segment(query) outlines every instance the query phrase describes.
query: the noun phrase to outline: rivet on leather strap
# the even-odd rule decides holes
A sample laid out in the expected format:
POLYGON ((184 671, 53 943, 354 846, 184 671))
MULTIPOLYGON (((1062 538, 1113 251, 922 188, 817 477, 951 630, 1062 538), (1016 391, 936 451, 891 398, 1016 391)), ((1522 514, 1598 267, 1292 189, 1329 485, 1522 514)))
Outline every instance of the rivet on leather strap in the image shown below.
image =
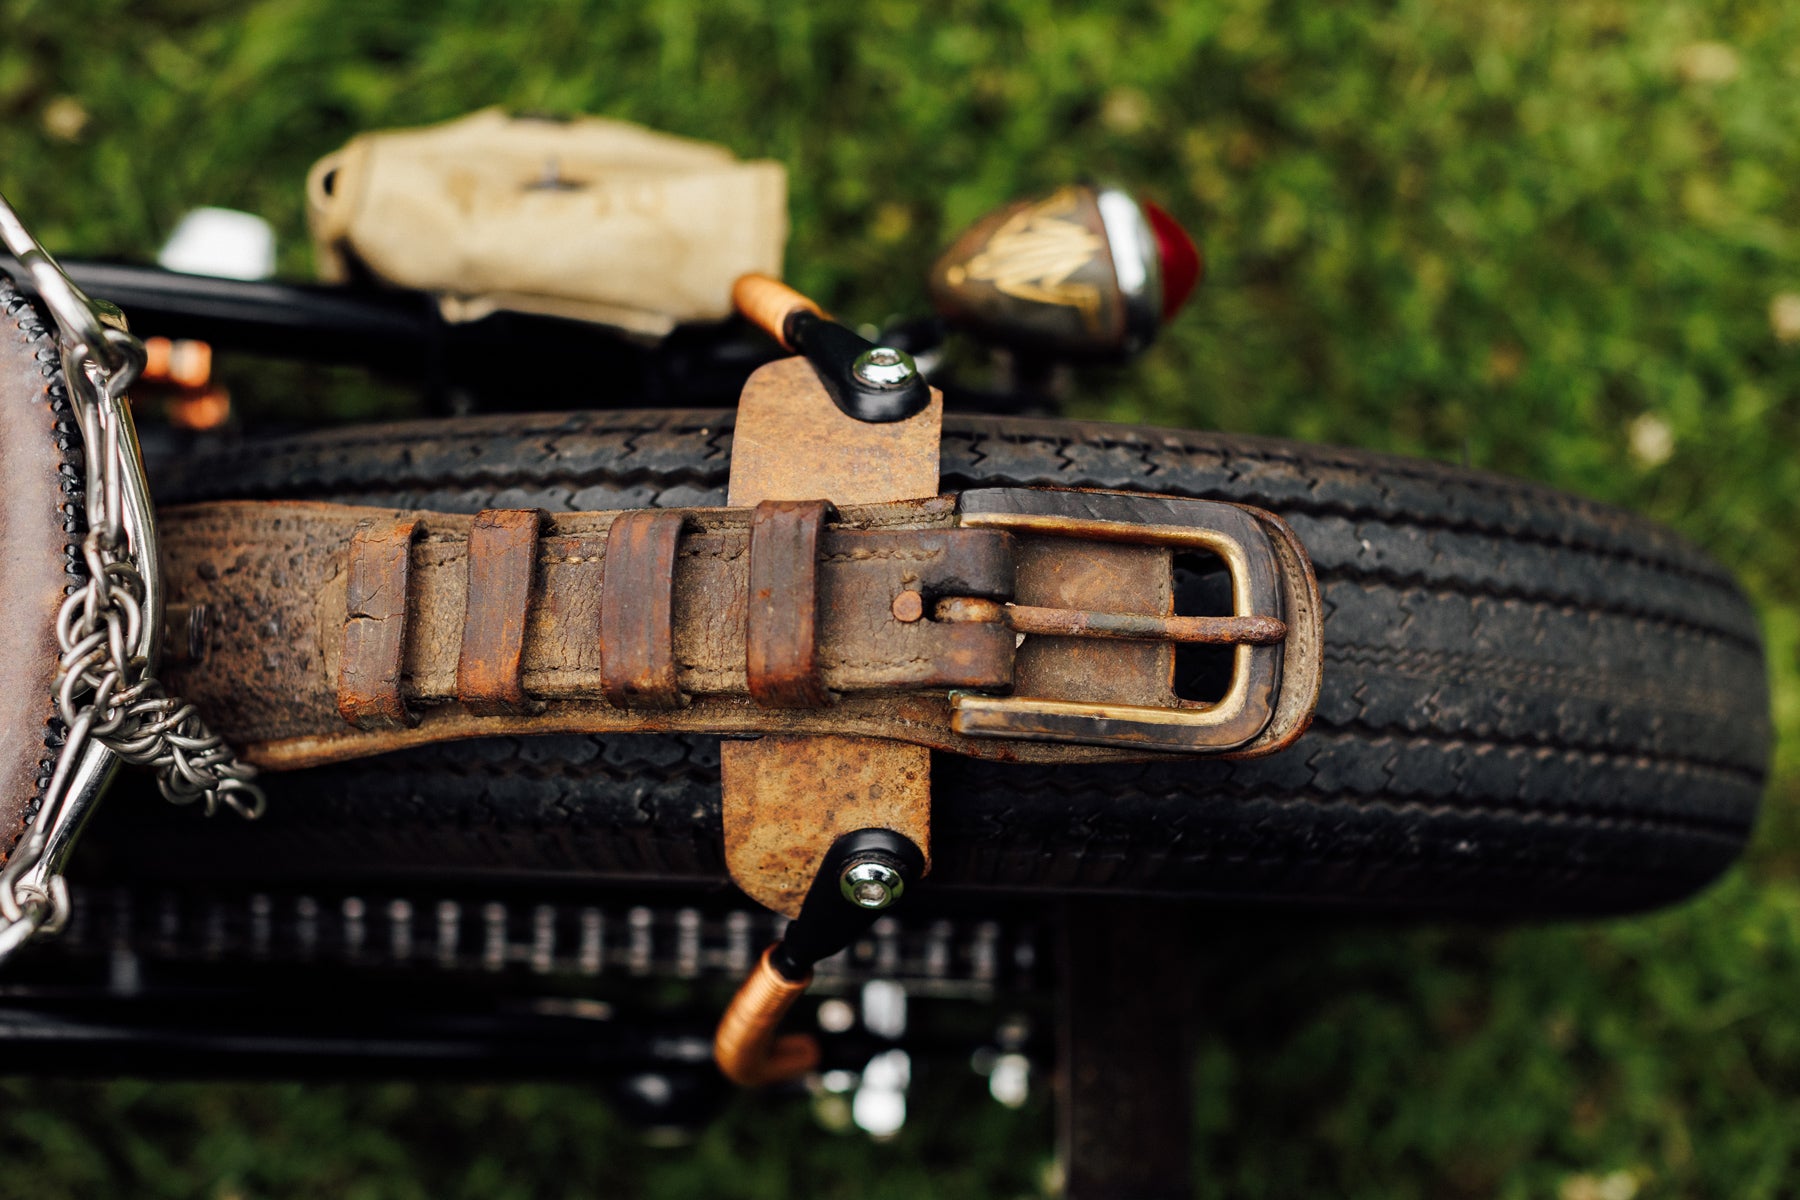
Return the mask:
POLYGON ((541 518, 539 509, 485 511, 474 517, 467 544, 468 582, 464 623, 456 673, 457 696, 473 714, 487 716, 518 714, 532 710, 523 688, 522 665, 527 620, 532 596, 541 518))
POLYGON ((831 696, 824 684, 818 662, 818 556, 821 531, 833 511, 827 501, 764 501, 755 506, 749 546, 749 588, 747 612, 747 660, 748 690, 756 703, 773 708, 820 708, 829 702, 831 696))
POLYGON ((412 543, 420 525, 417 517, 366 519, 357 525, 351 541, 347 574, 347 606, 338 682, 338 711, 348 723, 362 730, 403 729, 418 724, 401 695, 412 543))
POLYGON ((677 683, 673 644, 674 577, 679 543, 685 523, 681 512, 643 509, 619 515, 608 530, 600 604, 601 691, 612 705, 629 708, 674 709, 685 703, 677 683))

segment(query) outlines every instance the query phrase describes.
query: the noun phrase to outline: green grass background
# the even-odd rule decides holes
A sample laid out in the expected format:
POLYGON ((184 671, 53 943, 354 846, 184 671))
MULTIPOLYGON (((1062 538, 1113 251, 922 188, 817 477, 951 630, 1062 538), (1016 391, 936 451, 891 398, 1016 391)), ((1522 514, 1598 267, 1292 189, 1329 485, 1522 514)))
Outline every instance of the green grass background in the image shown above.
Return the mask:
MULTIPOLYGON (((1765 619, 1780 743, 1765 819, 1749 862, 1699 899, 1668 913, 1606 923, 1490 931, 1221 922, 1195 943, 1211 979, 1201 1025, 1199 1175, 1204 1196, 1759 1197, 1800 1192, 1800 535, 1800 7, 1777 0, 1145 3, 672 0, 498 4, 462 0, 0 0, 0 185, 55 250, 147 254, 186 208, 210 202, 260 211, 281 229, 285 272, 308 272, 299 187, 307 164, 363 128, 437 121, 486 104, 615 115, 783 160, 792 171, 793 281, 858 320, 922 308, 924 266, 957 226, 1004 199, 1087 173, 1140 186, 1200 231, 1212 268, 1198 299, 1143 363, 1083 380, 1085 415, 1270 433, 1462 460, 1617 501, 1677 526, 1739 571, 1765 619)), ((904 1137, 888 1146, 818 1131, 803 1108, 742 1104, 690 1149, 644 1149, 583 1088, 0 1083, 0 1196, 1009 1196, 1041 1190, 1050 1142, 1046 1110, 1000 1111, 971 1077, 927 1086, 904 1137)))

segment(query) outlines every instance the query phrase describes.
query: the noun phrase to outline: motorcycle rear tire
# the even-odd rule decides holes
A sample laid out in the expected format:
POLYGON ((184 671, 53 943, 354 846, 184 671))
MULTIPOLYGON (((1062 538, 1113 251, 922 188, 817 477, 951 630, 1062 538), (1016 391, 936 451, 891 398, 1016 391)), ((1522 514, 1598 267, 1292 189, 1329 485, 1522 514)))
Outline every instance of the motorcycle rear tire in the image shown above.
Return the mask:
MULTIPOLYGON (((1007 484, 1137 489, 1262 505, 1289 520, 1314 558, 1325 603, 1323 688, 1314 728, 1288 751, 1251 761, 1176 759, 1120 766, 1034 767, 939 756, 934 764, 935 889, 1175 894, 1219 899, 1506 915, 1608 913, 1668 903, 1710 882, 1740 854, 1755 820, 1771 738, 1756 616, 1726 570, 1676 534, 1634 515, 1518 480, 1427 462, 1243 436, 1062 421, 952 415, 945 420, 941 468, 945 489, 1007 484)), ((176 861, 184 876, 723 882, 716 738, 638 735, 481 739, 267 778, 271 804, 265 823, 199 822, 150 804, 109 804, 95 835, 140 844, 134 861, 176 861)), ((159 501, 289 498, 468 512, 502 505, 578 510, 724 503, 733 414, 661 411, 480 417, 374 426, 240 445, 191 457, 159 481, 159 501)))

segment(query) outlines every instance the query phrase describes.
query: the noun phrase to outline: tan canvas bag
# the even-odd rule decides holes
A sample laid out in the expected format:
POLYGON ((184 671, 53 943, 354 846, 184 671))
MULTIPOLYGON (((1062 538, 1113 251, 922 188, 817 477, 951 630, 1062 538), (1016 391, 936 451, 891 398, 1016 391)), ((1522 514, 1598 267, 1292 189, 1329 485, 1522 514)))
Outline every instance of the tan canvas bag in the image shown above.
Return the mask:
POLYGON ((725 148, 598 117, 563 120, 516 118, 491 108, 438 126, 364 134, 315 164, 308 178, 308 211, 322 278, 342 282, 358 263, 384 282, 438 293, 446 319, 465 322, 505 309, 597 321, 648 337, 661 337, 680 322, 722 319, 731 313, 730 284, 746 272, 779 274, 787 232, 785 167, 771 161, 738 162, 725 148))

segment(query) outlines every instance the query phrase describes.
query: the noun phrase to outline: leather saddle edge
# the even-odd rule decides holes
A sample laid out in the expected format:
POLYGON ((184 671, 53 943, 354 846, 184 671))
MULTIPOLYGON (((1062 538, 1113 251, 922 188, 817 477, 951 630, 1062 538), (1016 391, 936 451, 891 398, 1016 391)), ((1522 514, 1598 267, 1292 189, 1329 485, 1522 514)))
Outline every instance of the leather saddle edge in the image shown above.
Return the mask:
POLYGON ((82 494, 78 432, 61 381, 60 360, 51 328, 5 276, 0 274, 0 461, 5 463, 5 486, 0 489, 0 618, 11 639, 0 667, 0 854, 10 855, 38 803, 55 753, 48 741, 55 724, 54 686, 58 657, 54 623, 78 563, 82 494))

